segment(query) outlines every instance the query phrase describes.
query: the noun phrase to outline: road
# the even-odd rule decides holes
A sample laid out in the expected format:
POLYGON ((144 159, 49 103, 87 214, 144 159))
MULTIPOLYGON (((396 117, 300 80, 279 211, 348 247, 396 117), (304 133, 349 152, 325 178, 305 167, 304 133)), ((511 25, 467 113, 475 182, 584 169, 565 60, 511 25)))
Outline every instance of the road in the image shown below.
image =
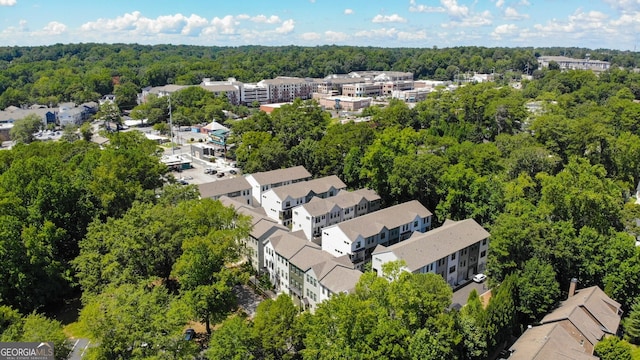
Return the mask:
POLYGON ((89 339, 83 338, 78 338, 80 339, 70 340, 73 341, 73 347, 71 352, 68 358, 70 360, 81 360, 85 354, 87 349, 92 345, 92 344, 89 339))
POLYGON ((472 281, 460 288, 454 291, 452 299, 452 307, 458 303, 461 307, 465 305, 470 294, 474 288, 480 296, 488 290, 487 285, 486 279, 484 283, 476 283, 472 281))

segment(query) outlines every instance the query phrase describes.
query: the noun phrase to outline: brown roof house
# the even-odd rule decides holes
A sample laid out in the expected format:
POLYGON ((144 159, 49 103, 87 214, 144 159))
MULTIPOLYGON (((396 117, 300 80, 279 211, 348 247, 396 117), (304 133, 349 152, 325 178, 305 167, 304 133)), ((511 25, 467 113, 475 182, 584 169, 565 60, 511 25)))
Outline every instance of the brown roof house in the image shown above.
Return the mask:
POLYGON ((610 298, 597 286, 576 290, 577 279, 572 279, 569 296, 560 306, 543 318, 540 325, 527 329, 509 350, 513 353, 510 359, 518 360, 569 359, 599 359, 593 355, 594 347, 606 334, 617 334, 622 314, 620 304, 610 298))

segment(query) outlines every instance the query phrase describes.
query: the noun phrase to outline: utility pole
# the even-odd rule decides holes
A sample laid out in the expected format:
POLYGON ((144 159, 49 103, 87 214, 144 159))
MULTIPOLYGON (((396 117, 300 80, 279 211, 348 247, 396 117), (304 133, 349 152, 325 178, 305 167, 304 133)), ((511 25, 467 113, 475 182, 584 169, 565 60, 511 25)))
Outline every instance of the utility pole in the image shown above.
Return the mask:
POLYGON ((171 102, 171 96, 169 93, 168 98, 168 102, 169 118, 170 134, 170 138, 172 150, 172 155, 176 154, 175 153, 175 149, 173 135, 172 113, 171 102))

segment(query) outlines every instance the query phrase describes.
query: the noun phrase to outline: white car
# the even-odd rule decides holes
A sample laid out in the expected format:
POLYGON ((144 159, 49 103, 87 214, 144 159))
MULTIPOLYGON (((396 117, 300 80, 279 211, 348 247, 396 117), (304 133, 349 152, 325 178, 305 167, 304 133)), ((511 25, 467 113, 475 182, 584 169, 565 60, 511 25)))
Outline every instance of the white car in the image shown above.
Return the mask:
POLYGON ((480 273, 473 276, 473 281, 477 283, 481 283, 488 277, 484 274, 480 273))

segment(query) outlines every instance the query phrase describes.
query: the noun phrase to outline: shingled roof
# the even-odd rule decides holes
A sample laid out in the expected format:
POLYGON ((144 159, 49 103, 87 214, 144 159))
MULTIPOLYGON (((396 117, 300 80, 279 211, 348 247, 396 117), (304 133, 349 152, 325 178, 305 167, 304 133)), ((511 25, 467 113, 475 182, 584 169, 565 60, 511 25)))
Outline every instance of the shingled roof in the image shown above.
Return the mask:
POLYGON ((311 177, 311 175, 302 165, 294 167, 263 172, 254 173, 250 175, 260 184, 262 185, 278 183, 286 181, 294 181, 306 179, 311 177))

